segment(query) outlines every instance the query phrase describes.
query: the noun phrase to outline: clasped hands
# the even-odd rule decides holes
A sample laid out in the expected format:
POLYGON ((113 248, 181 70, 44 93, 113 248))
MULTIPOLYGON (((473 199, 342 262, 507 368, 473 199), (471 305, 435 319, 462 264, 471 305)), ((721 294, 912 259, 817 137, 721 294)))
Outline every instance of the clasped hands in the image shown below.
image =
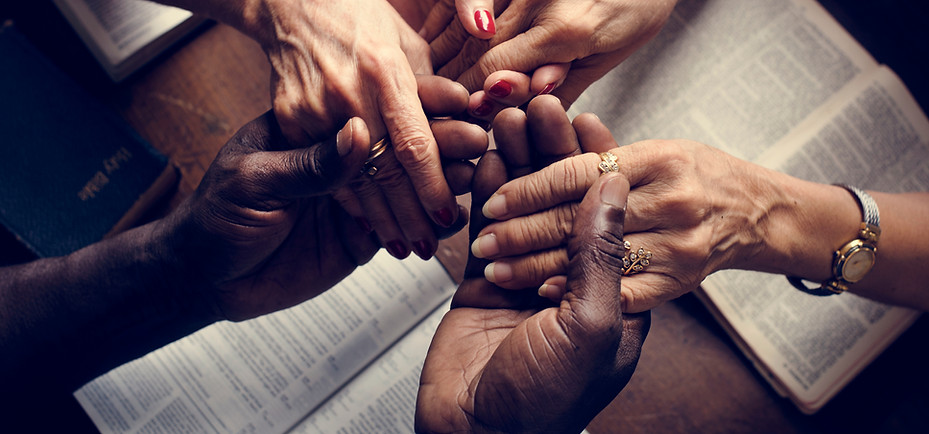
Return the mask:
POLYGON ((447 184, 439 145, 418 99, 415 75, 436 73, 464 84, 471 96, 467 105, 471 115, 488 123, 501 108, 520 105, 539 93, 553 93, 569 105, 584 89, 653 36, 669 15, 676 1, 622 0, 602 1, 546 0, 259 0, 161 0, 207 15, 234 26, 260 43, 271 63, 271 91, 274 113, 283 135, 293 147, 303 147, 333 136, 347 118, 358 117, 364 122, 372 139, 390 138, 395 159, 407 174, 405 179, 393 178, 373 186, 343 185, 334 197, 360 227, 376 233, 380 243, 398 258, 412 253, 424 258, 432 257, 438 244, 431 226, 451 227, 459 216, 453 186, 447 184))
MULTIPOLYGON (((600 178, 577 209, 578 229, 568 241, 565 294, 557 305, 537 296, 535 288, 516 291, 495 286, 483 278, 485 261, 472 256, 452 310, 441 323, 424 367, 416 417, 419 431, 478 430, 581 430, 619 391, 631 376, 648 328, 649 314, 622 315, 620 294, 621 274, 615 255, 621 251, 626 197, 630 187, 623 176, 615 174, 600 178)), ((372 257, 378 246, 377 240, 359 229, 334 198, 334 193, 357 177, 372 143, 364 121, 353 117, 334 138, 306 148, 290 149, 270 112, 241 129, 220 152, 195 194, 170 216, 156 223, 152 254, 164 260, 165 277, 190 290, 180 303, 197 304, 190 311, 210 311, 215 319, 241 320, 289 307, 324 291, 372 257)), ((530 119, 514 108, 502 114, 494 132, 500 150, 484 154, 473 174, 473 236, 490 221, 481 215, 482 202, 507 180, 580 152, 579 143, 559 101, 550 96, 538 98, 530 105, 530 119)), ((422 77, 420 93, 425 111, 442 115, 449 101, 466 99, 463 89, 440 77, 422 77)), ((440 144, 484 151, 487 142, 460 140, 474 135, 460 133, 473 127, 461 121, 443 120, 432 123, 440 144)))

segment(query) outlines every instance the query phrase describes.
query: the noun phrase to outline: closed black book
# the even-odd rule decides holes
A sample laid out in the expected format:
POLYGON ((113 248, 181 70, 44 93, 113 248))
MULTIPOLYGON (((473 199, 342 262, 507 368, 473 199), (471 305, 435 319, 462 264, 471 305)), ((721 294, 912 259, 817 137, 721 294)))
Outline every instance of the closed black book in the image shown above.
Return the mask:
MULTIPOLYGON (((152 148, 112 111, 81 88, 40 53, 10 24, 0 27, 0 174, 0 222, 10 238, 14 238, 35 255, 41 257, 64 255, 101 239, 109 233, 128 228, 160 197, 175 186, 176 172, 164 157, 152 148)), ((0 249, 13 249, 9 245, 0 249)))

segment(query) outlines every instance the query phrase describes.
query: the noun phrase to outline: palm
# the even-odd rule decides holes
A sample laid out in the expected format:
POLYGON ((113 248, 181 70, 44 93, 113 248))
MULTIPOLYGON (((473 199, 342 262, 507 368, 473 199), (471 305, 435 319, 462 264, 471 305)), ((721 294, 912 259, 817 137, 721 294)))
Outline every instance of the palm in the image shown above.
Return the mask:
MULTIPOLYGON (((582 230, 569 241, 568 291, 557 307, 536 296, 535 290, 519 291, 501 289, 482 278, 483 261, 471 256, 465 273, 466 278, 456 293, 452 309, 440 323, 424 364, 417 404, 417 430, 436 432, 467 431, 580 431, 624 386, 633 372, 649 323, 647 314, 624 318, 620 308, 620 281, 615 255, 623 242, 609 234, 622 234, 623 213, 616 208, 604 212, 593 200, 584 199, 579 209, 582 230)), ((490 194, 505 181, 507 170, 497 153, 489 152, 481 160, 475 173, 472 210, 479 210, 490 194)), ((472 214, 472 239, 488 221, 477 211, 472 214)))
MULTIPOLYGON (((578 431, 606 405, 629 380, 648 327, 648 315, 624 319, 621 339, 599 345, 591 341, 574 342, 564 326, 570 307, 564 306, 539 309, 504 309, 456 308, 447 314, 438 328, 422 374, 419 412, 422 416, 422 427, 433 431, 498 430, 509 432, 540 431, 578 431), (575 357, 576 351, 587 351, 586 357, 575 357)), ((461 291, 473 286, 491 285, 482 279, 470 279, 462 284, 461 291)))

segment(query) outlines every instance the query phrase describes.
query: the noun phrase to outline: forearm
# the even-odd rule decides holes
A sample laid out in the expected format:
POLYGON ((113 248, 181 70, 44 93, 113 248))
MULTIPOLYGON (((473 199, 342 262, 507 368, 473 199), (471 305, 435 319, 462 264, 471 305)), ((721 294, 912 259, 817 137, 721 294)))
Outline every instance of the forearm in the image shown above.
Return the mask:
POLYGON ((877 259, 874 269, 861 281, 851 286, 850 291, 869 298, 889 303, 908 306, 929 312, 929 238, 926 233, 926 228, 929 223, 929 193, 917 193, 895 194, 871 192, 880 210, 882 234, 877 245, 877 259))
POLYGON ((44 259, 0 270, 0 354, 4 354, 0 367, 3 389, 53 392, 69 392, 108 370, 201 328, 214 320, 205 302, 194 293, 184 294, 177 268, 170 263, 171 254, 156 229, 165 222, 159 221, 85 248, 65 257, 44 259))

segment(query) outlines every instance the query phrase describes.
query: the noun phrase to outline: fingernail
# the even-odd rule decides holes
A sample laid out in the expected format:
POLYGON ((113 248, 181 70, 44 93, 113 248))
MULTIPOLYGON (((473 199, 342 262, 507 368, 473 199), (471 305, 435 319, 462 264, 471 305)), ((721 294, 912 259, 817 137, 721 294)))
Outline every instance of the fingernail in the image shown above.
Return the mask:
POLYGON ((562 295, 562 289, 560 286, 549 284, 544 284, 540 286, 538 291, 538 295, 545 298, 560 298, 562 295))
POLYGON ((481 104, 476 107, 472 112, 474 116, 481 117, 488 116, 486 115, 490 114, 493 108, 492 104, 486 101, 482 101, 481 104))
POLYGON ((447 228, 451 226, 454 222, 453 217, 451 211, 447 208, 443 208, 434 212, 433 215, 436 221, 441 225, 447 228))
POLYGON ((512 91, 512 86, 507 82, 503 80, 499 80, 494 84, 491 87, 487 92, 491 95, 495 97, 502 98, 506 97, 510 95, 512 91))
POLYGON ((413 243, 413 250, 421 259, 426 260, 430 259, 432 256, 432 249, 431 245, 428 241, 424 240, 420 240, 413 243))
POLYGON ((387 249, 390 254, 395 257, 399 259, 404 259, 409 256, 410 252, 404 243, 398 240, 393 240, 395 241, 388 242, 387 249))
POLYGON ((490 233, 479 237, 471 244, 471 250, 475 257, 480 258, 488 258, 497 255, 500 251, 495 234, 490 233))
POLYGON ((536 95, 542 95, 549 94, 555 87, 555 83, 549 83, 545 85, 545 87, 536 95))
POLYGON ((488 10, 484 9, 480 9, 474 12, 474 16, 475 22, 477 26, 482 32, 487 33, 492 35, 495 34, 495 25, 494 20, 492 14, 488 10))
POLYGON ((619 176, 611 176, 602 183, 600 190, 600 195, 601 201, 605 204, 615 208, 625 209, 624 190, 625 188, 623 179, 619 176))
POLYGON ((490 263, 485 268, 484 273, 487 280, 493 283, 503 283, 513 279, 513 274, 512 267, 508 264, 502 263, 490 263))
POLYGON ((482 212, 484 216, 491 219, 495 219, 506 214, 507 210, 505 196, 495 194, 483 205, 482 212))
POLYGON ((355 217, 355 221, 358 226, 366 233, 364 234, 370 234, 373 230, 373 229, 369 222, 366 218, 362 217, 355 217))
POLYGON ((337 151, 340 157, 344 157, 350 153, 352 148, 352 141, 355 118, 351 118, 345 127, 337 133, 336 142, 337 151))

